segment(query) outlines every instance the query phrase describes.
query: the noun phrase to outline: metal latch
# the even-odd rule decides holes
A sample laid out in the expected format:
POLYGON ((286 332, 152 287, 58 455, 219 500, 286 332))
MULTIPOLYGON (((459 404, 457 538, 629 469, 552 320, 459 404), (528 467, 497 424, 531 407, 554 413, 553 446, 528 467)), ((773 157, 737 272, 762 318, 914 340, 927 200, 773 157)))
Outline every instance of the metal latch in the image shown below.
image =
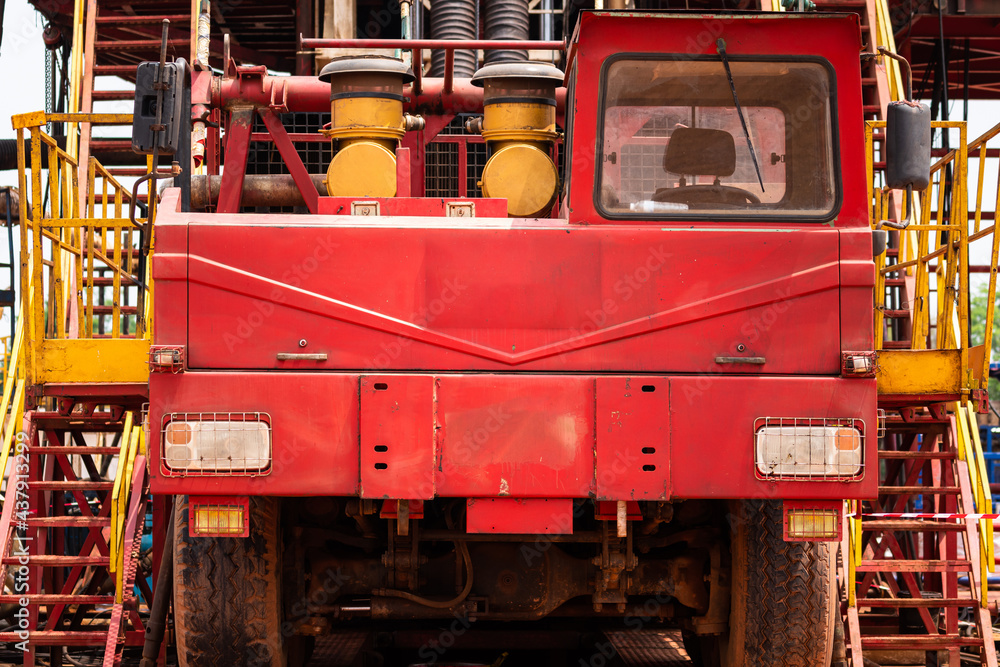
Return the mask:
POLYGON ((329 356, 325 353, 277 353, 277 361, 291 361, 296 360, 319 361, 326 361, 329 356))
POLYGON ((766 361, 764 357, 745 357, 723 356, 717 356, 714 361, 718 364, 746 364, 763 365, 766 361))
POLYGON ((368 216, 376 216, 380 215, 380 206, 378 201, 356 201, 351 204, 351 215, 368 216))
POLYGON ((446 202, 446 217, 464 217, 468 218, 475 217, 475 206, 474 202, 446 202))

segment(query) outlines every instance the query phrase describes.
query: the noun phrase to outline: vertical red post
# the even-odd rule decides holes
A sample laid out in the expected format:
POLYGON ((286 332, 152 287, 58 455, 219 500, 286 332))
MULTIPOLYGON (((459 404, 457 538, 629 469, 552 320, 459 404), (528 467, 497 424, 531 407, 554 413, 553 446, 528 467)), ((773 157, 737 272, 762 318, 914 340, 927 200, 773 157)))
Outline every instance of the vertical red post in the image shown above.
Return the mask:
POLYGON ((220 189, 217 212, 222 213, 237 213, 239 209, 249 149, 254 109, 250 107, 242 107, 232 110, 230 118, 230 122, 226 137, 224 169, 220 189))
MULTIPOLYGON (((296 5, 296 32, 303 37, 313 37, 313 0, 297 0, 296 5)), ((299 53, 296 57, 296 74, 300 76, 313 76, 313 55, 306 53, 299 53)))
POLYGON ((443 91, 446 95, 452 93, 454 88, 454 49, 447 49, 445 53, 445 63, 443 85, 443 91))
POLYGON ((410 148, 399 146, 396 150, 397 180, 397 197, 411 197, 410 151, 410 148))
POLYGON ((414 73, 415 79, 412 86, 412 93, 413 97, 419 96, 422 90, 422 53, 421 49, 413 49, 412 54, 411 65, 414 73))

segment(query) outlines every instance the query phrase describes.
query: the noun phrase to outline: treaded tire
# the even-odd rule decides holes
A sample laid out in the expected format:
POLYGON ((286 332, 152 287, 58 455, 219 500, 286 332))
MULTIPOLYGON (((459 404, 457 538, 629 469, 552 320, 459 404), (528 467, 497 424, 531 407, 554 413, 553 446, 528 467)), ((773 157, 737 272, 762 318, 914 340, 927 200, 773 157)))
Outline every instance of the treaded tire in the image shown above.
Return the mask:
POLYGON ((749 500, 733 504, 731 513, 733 532, 731 546, 732 568, 732 589, 729 634, 724 637, 701 637, 701 643, 685 641, 693 649, 695 663, 707 667, 823 667, 831 665, 836 607, 835 579, 836 575, 831 542, 784 542, 782 529, 783 513, 781 501, 749 500))
POLYGON ((238 665, 250 667, 286 667, 285 643, 281 634, 281 621, 279 501, 273 498, 250 498, 250 532, 248 538, 190 538, 188 531, 188 497, 179 497, 175 501, 174 608, 179 667, 226 667, 238 665))

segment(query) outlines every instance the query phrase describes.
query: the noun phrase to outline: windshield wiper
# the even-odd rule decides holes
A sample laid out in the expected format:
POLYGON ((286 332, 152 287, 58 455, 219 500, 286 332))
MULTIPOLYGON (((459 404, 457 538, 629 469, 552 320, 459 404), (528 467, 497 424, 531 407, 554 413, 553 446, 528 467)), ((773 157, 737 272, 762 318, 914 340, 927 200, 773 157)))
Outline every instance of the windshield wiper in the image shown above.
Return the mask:
POLYGON ((739 117, 747 144, 756 172, 762 192, 765 191, 758 162, 748 130, 747 126, 736 91, 734 81, 726 53, 726 42, 720 37, 717 41, 717 51, 721 58, 724 65, 735 104, 739 117))

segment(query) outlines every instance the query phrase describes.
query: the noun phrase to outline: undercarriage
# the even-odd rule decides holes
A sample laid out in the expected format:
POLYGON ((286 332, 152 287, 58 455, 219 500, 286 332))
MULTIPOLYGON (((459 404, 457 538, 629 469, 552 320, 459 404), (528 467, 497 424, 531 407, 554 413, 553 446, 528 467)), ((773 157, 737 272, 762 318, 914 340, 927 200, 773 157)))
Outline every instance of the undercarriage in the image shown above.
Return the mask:
POLYGON ((768 501, 727 502, 698 500, 638 503, 639 516, 625 523, 625 536, 619 536, 618 522, 599 519, 599 504, 588 499, 573 502, 572 533, 535 535, 465 533, 465 499, 438 499, 425 505, 422 518, 381 518, 380 502, 353 498, 251 499, 251 533, 246 539, 189 537, 186 528, 187 503, 177 501, 179 539, 175 551, 175 602, 183 665, 202 665, 207 653, 218 652, 236 661, 246 660, 250 650, 267 665, 305 660, 314 639, 349 628, 413 627, 423 623, 510 627, 517 622, 536 621, 536 627, 575 623, 591 628, 680 628, 689 653, 702 665, 764 665, 777 656, 799 656, 803 667, 830 660, 834 596, 827 543, 784 543, 781 534, 781 504, 768 501), (225 589, 238 597, 219 614, 205 610, 204 594, 225 589), (753 633, 785 634, 781 647, 754 644, 753 633), (280 648, 266 625, 280 623, 280 648), (768 568, 789 578, 780 582, 762 575, 768 568), (801 575, 805 583, 795 591, 785 589, 801 575), (786 605, 790 595, 801 597, 804 605, 786 605), (254 648, 270 638, 263 655, 254 648), (229 645, 241 654, 226 655, 229 645))

